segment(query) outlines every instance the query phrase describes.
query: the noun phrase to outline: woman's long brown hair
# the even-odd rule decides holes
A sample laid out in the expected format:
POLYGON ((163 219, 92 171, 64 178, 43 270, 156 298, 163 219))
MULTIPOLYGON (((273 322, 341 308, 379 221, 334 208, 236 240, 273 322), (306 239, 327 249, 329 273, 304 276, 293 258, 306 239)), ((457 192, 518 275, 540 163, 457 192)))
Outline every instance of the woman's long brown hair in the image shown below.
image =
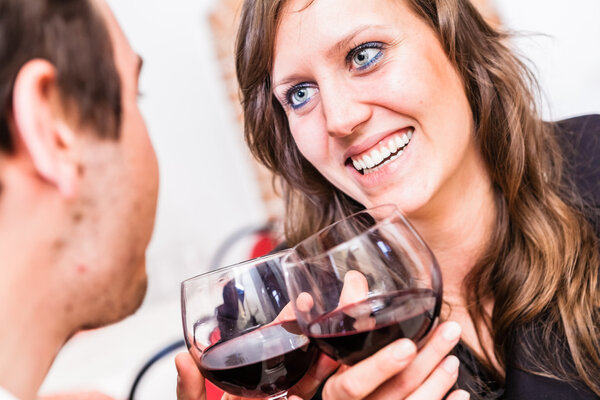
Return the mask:
MULTIPOLYGON (((518 345, 526 364, 518 366, 542 375, 569 381, 582 380, 600 396, 600 302, 599 279, 600 258, 596 233, 586 217, 580 197, 563 170, 564 162, 554 127, 541 119, 536 107, 537 85, 528 68, 506 45, 508 36, 490 27, 467 0, 406 0, 414 12, 424 20, 438 36, 448 57, 462 77, 473 114, 477 138, 496 191, 496 226, 486 252, 465 280, 464 294, 475 326, 487 326, 494 340, 494 355, 503 370, 495 370, 489 353, 480 361, 502 381, 509 347, 516 344, 508 341, 518 330, 526 340, 518 345), (482 304, 491 299, 494 303, 492 316, 486 313, 482 304)), ((280 12, 286 0, 247 0, 244 5, 237 44, 237 68, 245 119, 245 137, 252 153, 280 179, 286 207, 286 239, 293 244, 337 219, 363 208, 360 204, 347 196, 325 180, 300 153, 293 140, 284 112, 272 93, 271 82, 274 42, 280 12)))

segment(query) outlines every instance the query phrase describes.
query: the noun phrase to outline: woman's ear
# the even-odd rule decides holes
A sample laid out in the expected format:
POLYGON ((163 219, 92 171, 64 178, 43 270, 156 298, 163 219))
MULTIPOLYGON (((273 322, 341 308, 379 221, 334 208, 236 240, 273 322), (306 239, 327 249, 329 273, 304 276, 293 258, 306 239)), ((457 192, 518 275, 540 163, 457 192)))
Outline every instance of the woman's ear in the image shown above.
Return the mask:
POLYGON ((35 59, 28 62, 22 67, 17 76, 13 92, 13 116, 15 130, 16 142, 21 144, 40 177, 57 188, 63 196, 70 198, 75 195, 77 184, 77 159, 75 133, 65 120, 68 116, 62 103, 56 83, 57 75, 55 67, 47 60, 35 59))

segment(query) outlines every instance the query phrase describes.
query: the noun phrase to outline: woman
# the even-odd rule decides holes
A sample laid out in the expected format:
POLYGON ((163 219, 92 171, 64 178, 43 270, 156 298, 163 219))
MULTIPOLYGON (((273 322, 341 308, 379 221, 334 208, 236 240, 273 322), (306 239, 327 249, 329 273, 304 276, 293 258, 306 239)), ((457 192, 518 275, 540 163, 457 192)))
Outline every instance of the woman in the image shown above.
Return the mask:
MULTIPOLYGON (((600 354, 598 268, 600 260, 593 210, 582 201, 595 193, 586 186, 584 197, 571 178, 578 166, 566 160, 579 158, 568 132, 558 136, 559 126, 543 122, 535 108, 535 86, 529 71, 506 46, 506 37, 488 26, 467 0, 247 0, 243 10, 237 50, 237 71, 243 99, 246 138, 255 156, 281 178, 287 208, 286 237, 291 245, 335 220, 363 208, 393 202, 402 209, 433 250, 442 268, 446 321, 419 352, 402 340, 352 368, 341 368, 326 381, 323 399, 385 398, 442 399, 458 377, 456 356, 447 355, 461 338, 453 352, 462 362, 457 386, 468 391, 472 398, 519 398, 594 399, 600 397, 600 354), (399 352, 394 362, 393 347, 399 352)), ((296 392, 304 399, 333 367, 322 363, 296 392)), ((182 393, 200 379, 182 357, 177 361, 182 379, 182 393)), ((466 391, 454 390, 447 399, 469 398, 466 391)), ((581 140, 590 141, 588 133, 581 140)))

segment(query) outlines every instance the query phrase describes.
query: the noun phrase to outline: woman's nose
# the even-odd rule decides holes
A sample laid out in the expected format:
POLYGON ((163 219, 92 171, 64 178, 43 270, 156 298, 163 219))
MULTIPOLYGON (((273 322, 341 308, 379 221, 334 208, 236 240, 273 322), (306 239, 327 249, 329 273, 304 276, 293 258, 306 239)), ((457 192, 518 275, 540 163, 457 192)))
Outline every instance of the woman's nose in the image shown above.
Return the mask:
POLYGON ((338 80, 327 85, 320 85, 320 93, 323 111, 326 122, 329 135, 336 137, 342 137, 353 134, 360 126, 370 119, 372 111, 370 105, 361 96, 361 94, 350 85, 342 80, 338 80))

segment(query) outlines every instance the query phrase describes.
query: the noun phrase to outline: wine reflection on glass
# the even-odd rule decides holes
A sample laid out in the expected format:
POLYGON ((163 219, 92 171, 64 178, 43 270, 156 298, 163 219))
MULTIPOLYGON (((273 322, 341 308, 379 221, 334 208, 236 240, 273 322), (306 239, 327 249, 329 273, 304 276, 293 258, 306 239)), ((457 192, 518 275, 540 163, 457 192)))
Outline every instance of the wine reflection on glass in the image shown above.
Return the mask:
POLYGON ((396 339, 407 338, 421 346, 438 321, 442 298, 442 281, 438 264, 433 254, 395 205, 384 205, 356 213, 325 228, 296 245, 282 261, 288 290, 299 326, 306 335, 314 340, 325 354, 346 365, 353 365, 376 352, 396 339))
POLYGON ((292 309, 288 306, 289 302, 281 262, 282 257, 288 253, 284 251, 219 269, 184 281, 181 285, 182 314, 185 340, 189 351, 204 377, 226 392, 237 396, 274 399, 286 399, 288 390, 300 380, 315 362, 318 356, 318 347, 299 329, 292 309))

